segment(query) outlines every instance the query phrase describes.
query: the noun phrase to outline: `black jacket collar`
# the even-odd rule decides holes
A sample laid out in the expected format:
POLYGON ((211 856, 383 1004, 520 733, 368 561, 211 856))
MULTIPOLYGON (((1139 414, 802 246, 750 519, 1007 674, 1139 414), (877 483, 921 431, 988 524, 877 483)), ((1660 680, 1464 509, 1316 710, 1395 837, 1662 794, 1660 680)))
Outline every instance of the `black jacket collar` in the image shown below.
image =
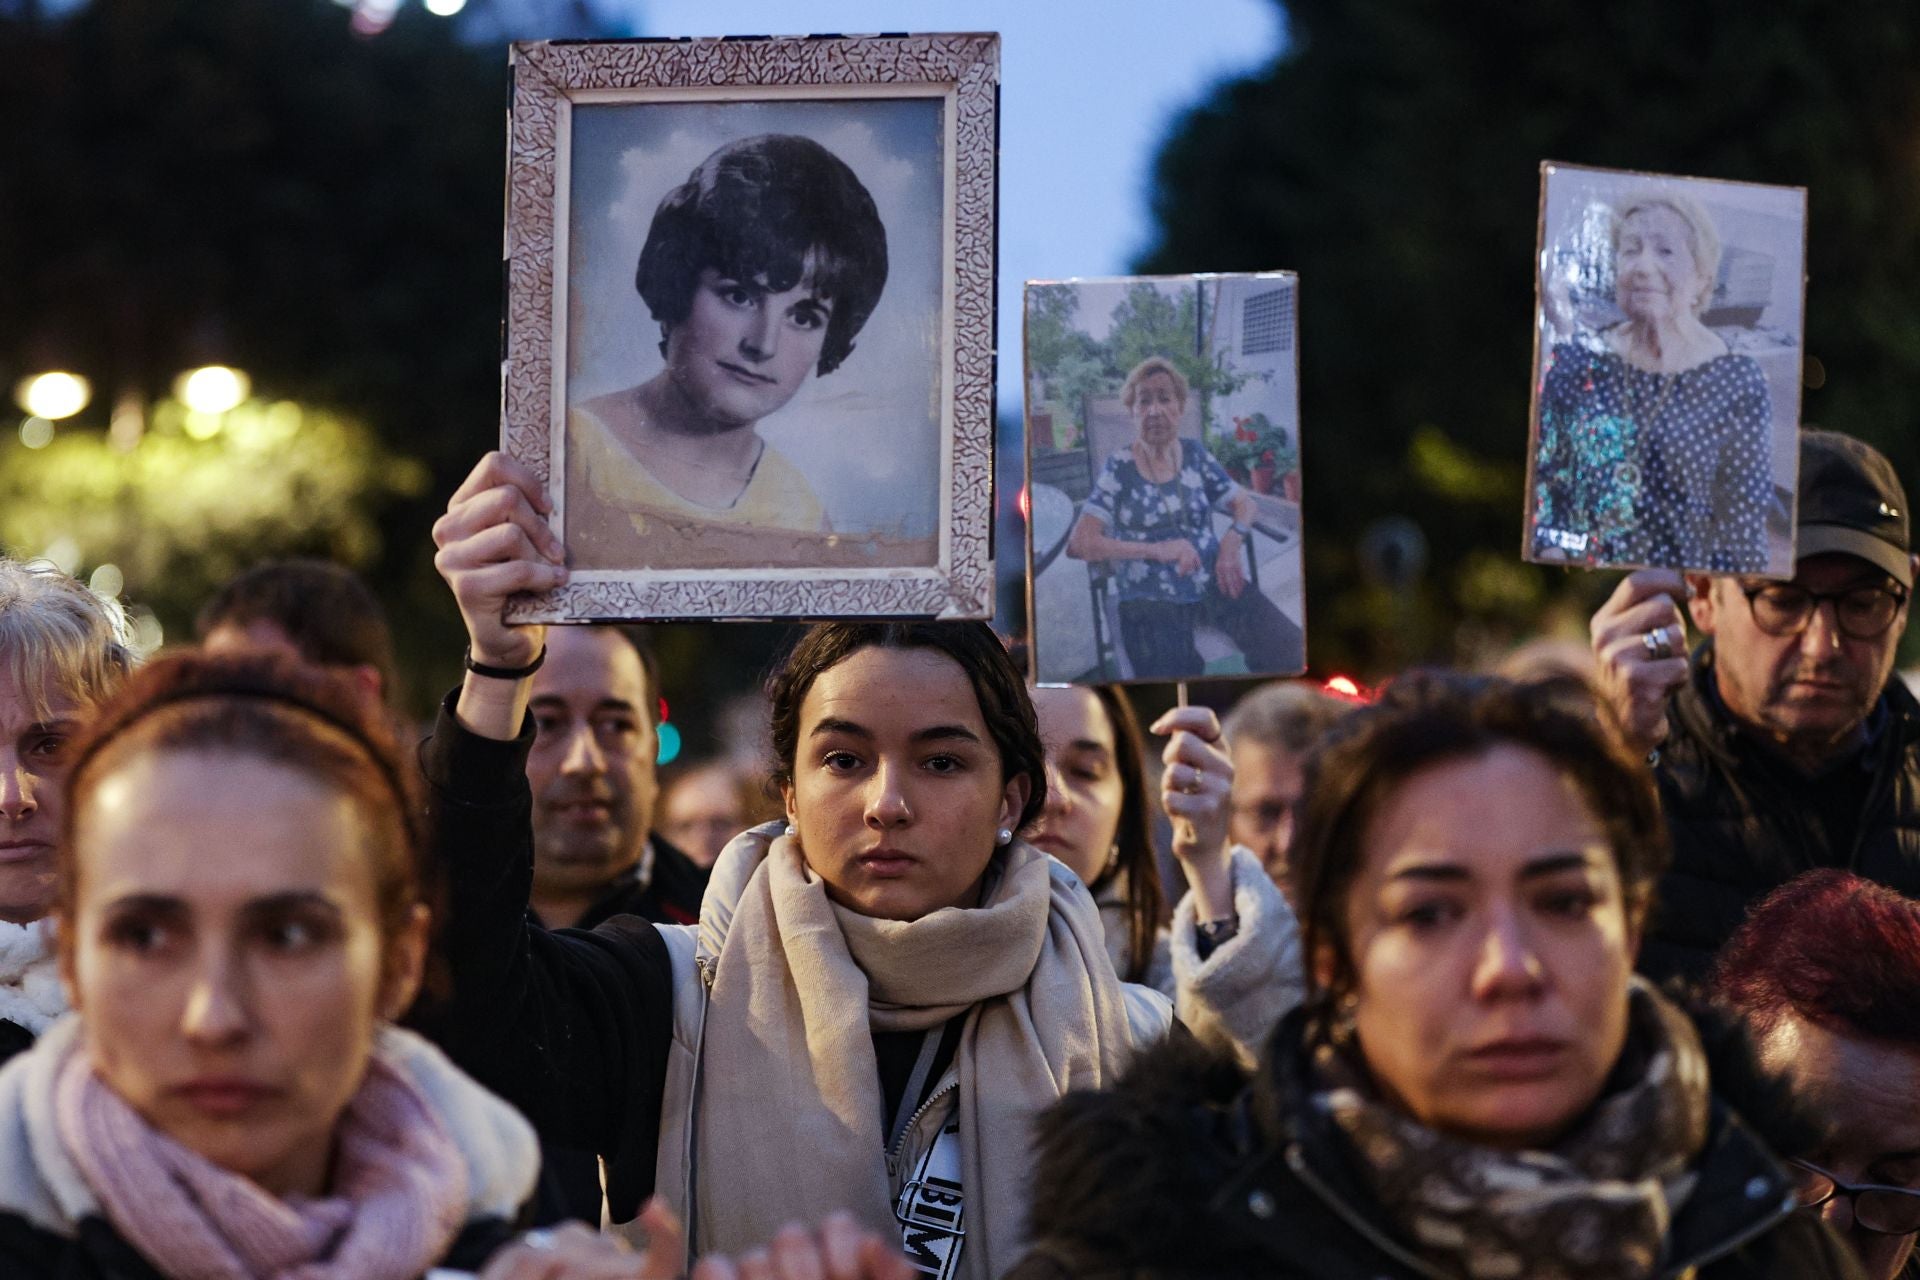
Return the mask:
MULTIPOLYGON (((1710 637, 1694 650, 1689 678, 1673 697, 1673 715, 1689 737, 1725 768, 1738 768, 1744 753, 1764 750, 1748 743, 1751 733, 1741 727, 1724 705, 1717 691, 1714 644, 1710 637)), ((1898 754, 1920 739, 1920 703, 1896 672, 1889 680, 1867 718, 1866 764, 1870 769, 1888 753, 1898 754)))
MULTIPOLYGON (((1399 1240, 1396 1229, 1364 1184, 1343 1133, 1311 1101, 1307 1040, 1310 1018, 1298 1008, 1278 1026, 1263 1063, 1235 1108, 1217 1122, 1223 1140, 1244 1157, 1209 1202, 1214 1213, 1254 1241, 1264 1241, 1277 1254, 1299 1256, 1301 1222, 1281 1208, 1304 1192, 1379 1253, 1415 1276, 1439 1276, 1399 1240)), ((1791 1181, 1774 1156, 1717 1092, 1711 1107, 1707 1142, 1696 1165, 1697 1184, 1673 1223, 1665 1274, 1676 1275, 1720 1257, 1779 1224, 1792 1210, 1791 1181)), ((1711 1057, 1751 1053, 1745 1041, 1717 1025, 1702 1029, 1711 1057)), ((1717 1089, 1722 1069, 1736 1079, 1744 1072, 1770 1088, 1751 1063, 1713 1063, 1717 1089)))

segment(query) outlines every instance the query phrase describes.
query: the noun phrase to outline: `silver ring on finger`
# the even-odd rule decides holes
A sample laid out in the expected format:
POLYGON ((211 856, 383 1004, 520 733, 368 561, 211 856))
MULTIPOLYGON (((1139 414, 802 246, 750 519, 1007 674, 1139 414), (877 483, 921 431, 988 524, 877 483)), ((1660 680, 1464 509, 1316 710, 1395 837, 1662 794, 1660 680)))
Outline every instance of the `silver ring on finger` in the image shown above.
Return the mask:
POLYGON ((550 1251, 555 1248, 554 1233, 550 1230, 542 1228, 529 1231, 522 1238, 522 1242, 527 1248, 537 1251, 550 1251))
POLYGON ((1643 644, 1650 657, 1656 660, 1666 659, 1674 654, 1666 626, 1661 626, 1647 632, 1643 637, 1643 644))

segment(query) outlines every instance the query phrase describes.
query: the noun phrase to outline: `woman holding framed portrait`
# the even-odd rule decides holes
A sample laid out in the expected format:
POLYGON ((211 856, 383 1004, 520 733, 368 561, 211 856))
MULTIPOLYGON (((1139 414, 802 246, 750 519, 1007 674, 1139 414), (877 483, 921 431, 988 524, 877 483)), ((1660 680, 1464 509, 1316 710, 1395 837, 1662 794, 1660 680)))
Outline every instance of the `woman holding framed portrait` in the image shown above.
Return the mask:
MULTIPOLYGON (((768 682, 773 763, 787 818, 740 834, 717 860, 697 926, 655 925, 621 916, 592 930, 543 931, 526 914, 531 857, 527 706, 545 632, 500 622, 508 594, 565 580, 564 549, 537 528, 544 497, 526 469, 495 453, 479 464, 436 527, 437 561, 469 626, 469 676, 444 709, 424 758, 450 891, 446 947, 455 981, 441 1036, 455 1060, 528 1113, 543 1136, 602 1156, 609 1216, 622 1230, 655 1191, 684 1217, 697 1250, 752 1246, 786 1221, 844 1207, 875 1231, 896 1231, 924 1272, 983 1280, 1004 1273, 1023 1245, 1029 1122, 1067 1088, 1107 1082, 1137 1050, 1168 1035, 1174 1012, 1166 996, 1118 977, 1099 907, 1072 870, 1018 836, 1046 807, 1048 763, 1035 711, 1011 654, 984 623, 930 621, 822 623, 807 629, 768 682)), ((1253 1038, 1215 998, 1257 1003, 1227 978, 1236 970, 1269 987, 1298 935, 1251 904, 1270 883, 1227 845, 1229 762, 1210 712, 1186 707, 1163 719, 1170 791, 1162 795, 1200 922, 1192 970, 1173 957, 1181 1001, 1218 1008, 1216 1040, 1250 1056, 1253 1038)))

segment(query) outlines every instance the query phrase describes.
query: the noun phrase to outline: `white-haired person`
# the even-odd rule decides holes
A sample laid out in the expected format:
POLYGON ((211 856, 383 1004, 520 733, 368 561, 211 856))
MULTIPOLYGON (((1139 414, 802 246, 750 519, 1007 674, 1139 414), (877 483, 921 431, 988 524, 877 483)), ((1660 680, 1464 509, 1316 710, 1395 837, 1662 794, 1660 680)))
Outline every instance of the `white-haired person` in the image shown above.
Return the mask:
POLYGON ((46 919, 52 907, 68 743, 84 725, 93 707, 117 690, 133 667, 134 658, 123 611, 76 579, 44 563, 0 558, 0 1062, 24 1050, 65 1008, 46 919))

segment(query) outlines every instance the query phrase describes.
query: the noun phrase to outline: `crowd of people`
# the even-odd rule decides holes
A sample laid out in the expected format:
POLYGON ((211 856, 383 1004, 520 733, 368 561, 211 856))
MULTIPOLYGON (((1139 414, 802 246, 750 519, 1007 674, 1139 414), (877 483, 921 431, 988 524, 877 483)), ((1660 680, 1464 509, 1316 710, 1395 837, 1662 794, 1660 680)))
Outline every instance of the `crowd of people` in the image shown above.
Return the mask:
POLYGON ((1412 670, 1353 700, 1294 681, 1251 689, 1226 714, 1184 704, 1145 726, 1121 689, 1028 687, 1014 653, 983 623, 848 620, 805 627, 768 679, 768 776, 711 763, 658 777, 659 673, 643 643, 621 628, 503 625, 506 598, 568 577, 539 482, 502 454, 482 459, 434 529, 440 567, 468 629, 465 671, 416 751, 399 730, 391 639, 374 598, 346 570, 313 561, 262 565, 206 604, 194 646, 138 662, 115 604, 46 565, 0 565, 0 1275, 51 1278, 611 1277, 1214 1276, 1897 1279, 1920 1263, 1920 709, 1892 669, 1915 572, 1904 488, 1883 457, 1845 435, 1804 433, 1794 579, 1630 573, 1593 619, 1586 661, 1517 655, 1510 675, 1412 670))

